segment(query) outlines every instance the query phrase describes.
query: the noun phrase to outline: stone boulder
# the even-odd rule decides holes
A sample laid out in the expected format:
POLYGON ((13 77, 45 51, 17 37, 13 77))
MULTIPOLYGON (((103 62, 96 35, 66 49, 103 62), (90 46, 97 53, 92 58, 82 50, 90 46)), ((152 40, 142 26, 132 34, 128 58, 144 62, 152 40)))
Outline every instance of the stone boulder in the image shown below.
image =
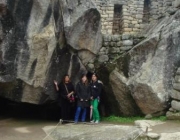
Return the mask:
POLYGON ((100 19, 100 15, 90 0, 81 1, 77 0, 72 1, 68 0, 55 0, 51 1, 35 0, 14 0, 0 1, 0 90, 0 96, 19 102, 24 102, 36 104, 41 104, 56 100, 57 96, 53 82, 54 79, 60 82, 64 74, 68 73, 71 77, 73 83, 75 84, 79 79, 80 75, 86 71, 85 67, 90 60, 94 59, 101 46, 100 19))
MULTIPOLYGON (((100 19, 101 17, 93 2, 89 0, 85 0, 81 1, 77 0, 63 0, 62 4, 63 4, 62 8, 63 12, 63 19, 64 23, 65 33, 67 44, 71 46, 73 49, 81 51, 87 51, 86 54, 88 53, 91 55, 83 55, 88 59, 93 59, 97 54, 102 46, 102 42, 101 27, 100 19)), ((84 59, 85 58, 80 56, 82 55, 79 55, 80 59, 84 59)))
POLYGON ((124 75, 120 73, 116 70, 114 70, 110 75, 109 80, 110 78, 110 84, 112 87, 113 92, 117 101, 119 105, 119 109, 121 113, 125 116, 134 116, 140 114, 141 114, 138 107, 133 99, 132 94, 131 96, 131 91, 127 84, 128 80, 124 75))
POLYGON ((99 140, 131 140, 136 139, 139 135, 143 133, 144 132, 140 129, 134 126, 113 125, 111 124, 102 124, 94 126, 92 123, 91 125, 85 124, 79 124, 77 125, 70 124, 66 125, 59 125, 55 127, 53 126, 48 126, 43 128, 43 129, 47 135, 44 139, 45 140, 51 139, 54 140, 62 140, 60 139, 67 140, 81 140, 83 139, 90 140, 94 139, 99 140), (71 133, 68 132, 70 131, 71 133))
MULTIPOLYGON (((117 70, 122 76, 116 76, 116 82, 119 81, 122 83, 115 85, 113 81, 110 82, 114 85, 113 89, 121 89, 118 94, 119 100, 124 100, 125 103, 128 100, 122 96, 131 94, 131 96, 142 113, 146 115, 151 114, 155 116, 158 115, 164 115, 169 106, 169 96, 174 85, 172 85, 175 73, 180 64, 180 48, 179 43, 180 45, 180 39, 179 41, 180 35, 180 18, 179 20, 180 11, 177 12, 170 18, 166 17, 158 21, 151 27, 145 35, 147 38, 132 48, 129 52, 118 59, 116 64, 117 70), (121 85, 124 80, 123 87, 119 85, 121 85), (129 90, 123 90, 127 88, 129 90)), ((115 97, 116 96, 117 92, 114 92, 115 97)), ((123 105, 126 107, 128 105, 123 105)))
POLYGON ((175 8, 176 7, 180 7, 180 0, 175 0, 173 4, 175 8))
POLYGON ((169 110, 166 114, 167 119, 172 120, 180 120, 180 112, 176 112, 176 113, 170 111, 169 110))

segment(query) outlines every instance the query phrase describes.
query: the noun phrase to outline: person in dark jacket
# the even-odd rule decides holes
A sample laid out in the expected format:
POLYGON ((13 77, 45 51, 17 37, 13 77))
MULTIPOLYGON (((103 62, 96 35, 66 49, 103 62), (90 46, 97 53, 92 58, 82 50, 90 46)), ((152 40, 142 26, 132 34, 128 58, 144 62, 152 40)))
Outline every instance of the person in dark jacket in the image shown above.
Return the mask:
POLYGON ((99 100, 102 89, 102 85, 99 81, 98 83, 98 78, 96 73, 93 73, 92 76, 92 82, 90 83, 91 93, 91 105, 90 107, 92 112, 93 120, 90 122, 95 123, 99 123, 100 119, 99 111, 98 110, 99 100))
MULTIPOLYGON (((59 92, 61 105, 61 119, 64 120, 70 120, 71 118, 71 98, 74 94, 75 93, 74 91, 74 87, 70 80, 69 75, 65 75, 63 78, 62 82, 58 85, 57 81, 54 81, 55 87, 56 85, 56 90, 59 92)), ((67 121, 62 121, 65 122, 67 121)))
POLYGON ((82 109, 82 113, 81 120, 83 122, 85 122, 86 117, 87 107, 90 107, 90 89, 86 75, 82 75, 81 78, 80 82, 77 84, 76 89, 76 94, 78 99, 77 103, 77 107, 75 115, 75 119, 74 120, 76 124, 79 120, 79 116, 81 112, 82 109))

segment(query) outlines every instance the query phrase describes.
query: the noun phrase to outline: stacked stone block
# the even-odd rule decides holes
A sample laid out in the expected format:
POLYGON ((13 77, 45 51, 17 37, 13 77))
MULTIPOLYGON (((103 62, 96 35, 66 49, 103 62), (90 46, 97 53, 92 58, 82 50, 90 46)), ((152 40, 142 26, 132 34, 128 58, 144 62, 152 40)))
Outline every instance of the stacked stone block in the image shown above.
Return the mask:
POLYGON ((102 33, 105 34, 112 34, 113 25, 114 11, 114 5, 112 4, 108 4, 110 5, 101 6, 99 11, 100 11, 101 16, 102 28, 102 33))
POLYGON ((173 90, 172 90, 170 95, 172 99, 171 103, 171 107, 167 113, 166 115, 168 119, 179 119, 180 121, 180 68, 178 68, 174 81, 173 86, 173 90))
POLYGON ((125 5, 123 5, 123 33, 128 34, 136 34, 141 31, 141 30, 143 26, 142 25, 143 14, 144 0, 131 0, 125 5))
POLYGON ((132 48, 134 44, 133 43, 133 36, 126 34, 122 34, 124 35, 104 35, 103 38, 103 45, 98 55, 99 55, 98 60, 101 63, 107 62, 109 61, 110 62, 115 59, 116 59, 116 57, 122 54, 127 52, 128 51, 132 48))
POLYGON ((150 12, 149 10, 150 14, 150 20, 149 18, 150 22, 154 20, 156 20, 160 17, 158 16, 162 16, 163 8, 163 0, 150 0, 150 12))
POLYGON ((102 1, 98 0, 94 0, 94 2, 98 8, 99 11, 101 15, 102 27, 102 33, 105 34, 120 34, 124 33, 129 34, 136 34, 141 31, 142 27, 143 27, 142 24, 143 12, 144 0, 124 0, 120 1, 112 0, 107 1, 103 0, 102 1), (120 14, 117 19, 114 7, 116 5, 121 5, 122 7, 123 8, 118 10, 121 10, 120 13, 120 14))
POLYGON ((99 11, 100 11, 102 19, 102 33, 105 34, 123 34, 121 33, 130 34, 136 34, 140 32, 146 25, 153 21, 157 20, 162 17, 168 14, 173 14, 177 11, 177 7, 179 7, 179 0, 92 0, 95 4, 99 11), (116 18, 116 14, 114 11, 114 6, 116 5, 121 5, 122 7, 121 12, 120 10, 120 15, 117 20, 116 18), (146 19, 144 23, 143 19, 146 19), (146 17, 144 18, 144 16, 148 16, 146 17), (145 4, 148 3, 148 5, 145 4))

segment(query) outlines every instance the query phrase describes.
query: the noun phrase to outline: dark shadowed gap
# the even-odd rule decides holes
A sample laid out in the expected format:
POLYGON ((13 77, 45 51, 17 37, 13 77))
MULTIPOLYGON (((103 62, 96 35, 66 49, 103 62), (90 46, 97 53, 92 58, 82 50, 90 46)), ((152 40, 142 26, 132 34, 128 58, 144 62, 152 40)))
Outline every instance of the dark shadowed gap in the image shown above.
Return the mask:
POLYGON ((114 12, 113 23, 112 34, 121 34, 122 32, 122 26, 123 22, 122 24, 123 20, 123 17, 122 19, 123 15, 122 10, 122 5, 116 4, 114 6, 114 12))
POLYGON ((29 73, 29 79, 32 79, 34 75, 36 66, 37 64, 37 59, 35 59, 32 64, 31 69, 29 73))
POLYGON ((93 73, 89 71, 87 73, 87 78, 90 83, 91 79, 93 73))
POLYGON ((50 2, 45 16, 41 25, 41 28, 46 27, 49 23, 52 13, 52 4, 50 2))
POLYGON ((149 23, 150 13, 150 11, 151 7, 150 9, 151 5, 151 1, 149 0, 144 0, 144 4, 143 15, 143 23, 149 23))
POLYGON ((56 105, 58 104, 51 103, 44 105, 37 105, 25 103, 22 103, 16 102, 3 98, 0 97, 0 108, 1 112, 0 115, 0 119, 3 118, 12 118, 21 119, 32 120, 30 119, 37 120, 56 120, 56 121, 60 119, 60 107, 56 105))

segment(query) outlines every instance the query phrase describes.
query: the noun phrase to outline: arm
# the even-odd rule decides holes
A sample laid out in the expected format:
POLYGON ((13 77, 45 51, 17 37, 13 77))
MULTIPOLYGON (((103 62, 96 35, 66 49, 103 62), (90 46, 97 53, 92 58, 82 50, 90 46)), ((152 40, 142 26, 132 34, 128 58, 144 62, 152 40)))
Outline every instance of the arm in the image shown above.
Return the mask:
POLYGON ((90 100, 91 96, 91 89, 89 85, 88 87, 88 95, 86 99, 86 101, 90 100))
POLYGON ((60 96, 65 99, 68 99, 67 94, 68 94, 63 83, 62 83, 58 85, 60 86, 59 87, 60 91, 59 89, 60 93, 60 96))
POLYGON ((82 96, 81 95, 80 86, 79 82, 76 87, 76 89, 77 95, 79 100, 83 100, 82 96))
POLYGON ((72 83, 71 82, 68 90, 68 92, 69 92, 67 96, 69 99, 70 97, 70 96, 74 94, 74 87, 72 83))
POLYGON ((72 89, 70 93, 68 94, 73 95, 75 92, 74 85, 71 83, 72 89))
POLYGON ((57 81, 54 80, 55 87, 58 92, 59 90, 59 89, 57 81))
POLYGON ((76 86, 76 94, 79 99, 79 82, 76 86))
POLYGON ((98 85, 98 95, 99 97, 102 92, 102 84, 100 82, 98 85))

